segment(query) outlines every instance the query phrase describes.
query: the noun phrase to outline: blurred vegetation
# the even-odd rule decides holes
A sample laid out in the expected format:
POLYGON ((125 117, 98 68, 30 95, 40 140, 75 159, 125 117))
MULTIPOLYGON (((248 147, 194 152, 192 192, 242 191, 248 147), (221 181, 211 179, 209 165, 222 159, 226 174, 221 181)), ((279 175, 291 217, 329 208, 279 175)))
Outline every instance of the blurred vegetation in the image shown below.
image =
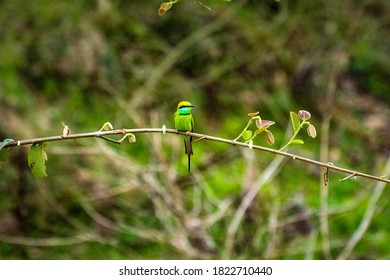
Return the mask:
MULTIPOLYGON (((194 103, 195 131, 232 139, 238 135, 248 120, 247 113, 259 111, 262 117, 277 122, 272 128, 276 148, 282 146, 289 126, 289 111, 309 110, 318 133, 317 139, 303 138, 305 145, 293 146, 291 152, 376 175, 386 174, 385 166, 390 150, 390 60, 390 2, 385 0, 251 1, 202 1, 213 10, 204 9, 192 1, 181 1, 161 17, 157 14, 162 1, 98 0, 94 1, 4 0, 0 2, 0 138, 22 139, 61 134, 63 121, 76 133, 98 130, 108 120, 117 128, 125 128, 173 126, 173 114, 180 99, 194 103)), ((35 179, 27 166, 27 147, 13 148, 7 161, 0 170, 0 259, 264 259, 316 259, 344 257, 355 259, 390 259, 389 191, 373 181, 360 178, 339 182, 343 174, 330 173, 328 198, 323 192, 323 170, 301 163, 226 145, 202 141, 194 143, 193 172, 187 175, 181 137, 173 135, 145 135, 137 135, 137 143, 117 145, 103 141, 87 139, 49 144, 47 149, 47 179, 35 179), (367 230, 349 252, 344 251, 362 220, 371 222, 367 230), (242 217, 235 221, 241 203, 253 189, 258 191, 242 217), (329 230, 321 226, 321 214, 328 216, 329 230), (371 217, 365 216, 367 207, 374 212, 371 217)), ((268 146, 264 136, 254 143, 268 146)))

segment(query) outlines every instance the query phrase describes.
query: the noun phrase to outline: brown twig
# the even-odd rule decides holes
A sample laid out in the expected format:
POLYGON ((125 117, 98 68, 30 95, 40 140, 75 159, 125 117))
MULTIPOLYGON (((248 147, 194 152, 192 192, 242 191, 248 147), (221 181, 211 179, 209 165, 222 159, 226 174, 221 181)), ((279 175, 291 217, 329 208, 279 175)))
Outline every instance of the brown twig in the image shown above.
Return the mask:
POLYGON ((329 162, 328 163, 322 162, 293 154, 265 147, 236 141, 192 132, 179 132, 174 129, 150 128, 139 128, 137 129, 122 129, 94 132, 76 134, 72 134, 65 137, 61 135, 21 140, 15 140, 5 145, 4 148, 8 147, 12 147, 25 145, 29 145, 37 143, 59 141, 67 140, 71 139, 90 138, 96 137, 101 138, 102 136, 113 135, 117 135, 125 133, 163 133, 187 135, 197 138, 202 138, 207 141, 211 141, 249 148, 250 147, 255 150, 258 150, 286 157, 322 167, 328 168, 328 169, 343 173, 350 174, 356 177, 362 177, 390 184, 390 180, 385 178, 382 176, 377 176, 336 166, 329 162))

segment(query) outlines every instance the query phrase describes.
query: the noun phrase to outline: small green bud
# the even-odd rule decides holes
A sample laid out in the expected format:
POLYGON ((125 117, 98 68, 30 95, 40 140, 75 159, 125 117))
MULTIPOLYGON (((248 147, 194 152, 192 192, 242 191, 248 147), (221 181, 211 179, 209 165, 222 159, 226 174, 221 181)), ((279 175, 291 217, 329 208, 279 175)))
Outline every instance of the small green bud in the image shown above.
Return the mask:
POLYGON ((103 126, 102 128, 105 130, 110 130, 111 129, 112 131, 113 127, 112 124, 110 122, 106 122, 103 126))
POLYGON ((136 138, 134 134, 130 133, 128 133, 127 136, 130 143, 135 143, 136 142, 136 138))

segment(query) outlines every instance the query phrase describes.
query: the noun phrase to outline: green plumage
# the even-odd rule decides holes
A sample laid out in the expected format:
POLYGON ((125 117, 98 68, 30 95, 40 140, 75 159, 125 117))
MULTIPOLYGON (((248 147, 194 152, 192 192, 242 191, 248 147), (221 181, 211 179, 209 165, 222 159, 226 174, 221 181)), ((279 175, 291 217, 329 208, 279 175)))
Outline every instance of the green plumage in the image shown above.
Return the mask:
MULTIPOLYGON (((186 101, 183 101, 178 104, 177 112, 176 110, 174 117, 175 123, 175 128, 179 131, 184 132, 188 131, 193 132, 194 130, 194 121, 191 112, 192 107, 191 103, 186 101)), ((184 136, 184 140, 185 152, 188 156, 188 170, 190 173, 190 157, 193 153, 192 146, 192 137, 190 136, 184 136)))

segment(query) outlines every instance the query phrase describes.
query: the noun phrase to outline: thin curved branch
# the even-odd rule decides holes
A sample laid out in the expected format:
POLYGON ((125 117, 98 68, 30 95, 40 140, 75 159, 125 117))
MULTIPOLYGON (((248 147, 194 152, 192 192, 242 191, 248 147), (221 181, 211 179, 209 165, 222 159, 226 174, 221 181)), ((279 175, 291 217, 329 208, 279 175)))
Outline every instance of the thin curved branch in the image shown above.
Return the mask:
POLYGON ((275 154, 319 166, 342 173, 353 175, 350 177, 362 177, 390 184, 390 179, 383 178, 385 176, 377 176, 340 167, 337 166, 330 162, 326 163, 300 156, 290 153, 265 147, 236 141, 212 136, 204 134, 189 132, 179 132, 175 129, 157 128, 139 128, 137 129, 122 129, 103 131, 75 134, 64 136, 61 135, 23 140, 14 141, 7 143, 3 148, 12 147, 32 144, 46 142, 58 141, 83 138, 91 138, 95 137, 107 140, 102 136, 117 135, 124 135, 129 133, 133 134, 140 133, 161 133, 178 134, 190 136, 204 140, 218 142, 252 149, 275 154))

